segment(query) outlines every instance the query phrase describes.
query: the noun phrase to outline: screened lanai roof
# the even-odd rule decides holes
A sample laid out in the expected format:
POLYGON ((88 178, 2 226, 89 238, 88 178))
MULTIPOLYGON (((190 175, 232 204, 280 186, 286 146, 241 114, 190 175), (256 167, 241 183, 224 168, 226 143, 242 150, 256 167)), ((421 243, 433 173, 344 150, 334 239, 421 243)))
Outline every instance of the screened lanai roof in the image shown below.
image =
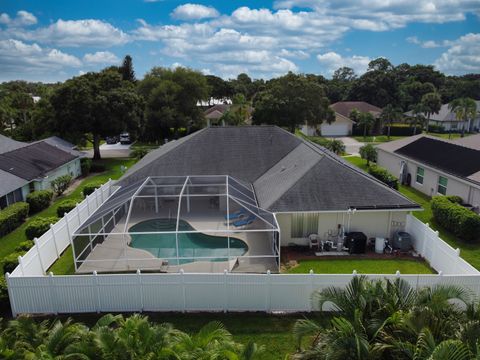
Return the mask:
MULTIPOLYGON (((74 235, 83 235, 89 233, 101 234, 105 231, 105 235, 128 233, 129 220, 137 215, 142 216, 146 212, 138 204, 145 201, 155 208, 150 214, 159 213, 159 200, 174 202, 175 211, 174 216, 177 222, 177 229, 173 232, 206 232, 273 231, 278 230, 278 225, 273 213, 259 207, 252 187, 245 185, 229 175, 195 175, 193 176, 151 176, 128 185, 117 188, 112 194, 76 231, 74 235), (181 230, 178 225, 179 221, 186 212, 191 212, 190 205, 195 199, 216 198, 224 198, 225 206, 221 216, 224 226, 220 229, 206 226, 198 229, 181 230), (124 209, 126 218, 124 228, 120 231, 116 228, 108 233, 103 229, 92 231, 93 226, 120 209, 124 209)), ((192 212, 202 213, 202 208, 197 206, 192 212)))

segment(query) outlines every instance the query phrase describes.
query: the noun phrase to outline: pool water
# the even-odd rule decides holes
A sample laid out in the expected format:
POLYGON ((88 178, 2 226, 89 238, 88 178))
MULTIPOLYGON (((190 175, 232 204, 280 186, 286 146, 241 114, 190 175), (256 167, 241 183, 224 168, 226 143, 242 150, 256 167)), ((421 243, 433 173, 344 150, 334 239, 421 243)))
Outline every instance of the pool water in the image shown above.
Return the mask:
MULTIPOLYGON (((212 257, 212 259, 180 259, 180 264, 198 261, 224 261, 228 260, 228 248, 227 244, 228 238, 223 236, 213 236, 202 233, 178 233, 179 257, 187 257, 191 258, 204 257, 212 257)), ((160 233, 158 234, 132 234, 130 246, 134 248, 146 250, 158 258, 165 259, 170 259, 169 262, 174 263, 173 258, 176 258, 176 238, 175 234, 168 234, 160 233)), ((129 229, 129 232, 149 232, 176 231, 176 219, 151 219, 136 224, 129 229)), ((244 255, 248 249, 247 243, 239 239, 230 237, 230 256, 232 257, 244 255)), ((183 220, 179 220, 179 231, 195 230, 190 224, 183 220)))

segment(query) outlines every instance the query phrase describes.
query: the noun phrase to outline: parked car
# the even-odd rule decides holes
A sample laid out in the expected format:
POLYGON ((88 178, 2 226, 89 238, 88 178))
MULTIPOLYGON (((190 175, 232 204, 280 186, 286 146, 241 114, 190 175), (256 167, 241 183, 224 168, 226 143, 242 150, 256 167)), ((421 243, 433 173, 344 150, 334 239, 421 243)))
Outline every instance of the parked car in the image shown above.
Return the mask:
POLYGON ((131 138, 129 133, 124 133, 120 134, 120 143, 123 144, 130 144, 131 142, 131 138))
POLYGON ((116 136, 107 136, 105 139, 107 144, 116 144, 118 141, 118 137, 116 136))

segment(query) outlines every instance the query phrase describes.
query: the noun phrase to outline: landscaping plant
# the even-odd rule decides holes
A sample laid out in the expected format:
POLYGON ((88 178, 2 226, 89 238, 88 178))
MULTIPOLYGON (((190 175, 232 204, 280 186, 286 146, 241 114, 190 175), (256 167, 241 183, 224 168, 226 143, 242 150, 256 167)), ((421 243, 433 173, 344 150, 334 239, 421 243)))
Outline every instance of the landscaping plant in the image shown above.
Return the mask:
POLYGON ((26 198, 26 201, 30 206, 29 210, 31 214, 35 213, 47 208, 49 206, 53 196, 53 192, 50 190, 40 190, 38 191, 34 191, 28 194, 26 198))
POLYGON ((98 182, 94 182, 96 183, 91 183, 84 186, 82 192, 84 197, 85 197, 89 195, 102 186, 102 183, 98 182))
POLYGON ((57 178, 50 183, 53 190, 57 196, 63 194, 70 184, 73 178, 71 175, 64 175, 57 178))
POLYGON ((379 166, 373 165, 368 168, 369 175, 370 174, 379 180, 391 187, 397 190, 398 190, 398 180, 395 176, 391 174, 385 169, 379 166))
POLYGON ((67 200, 65 200, 59 203, 59 204, 56 211, 59 218, 64 216, 65 214, 69 212, 76 207, 77 202, 75 200, 71 199, 67 200))
POLYGON ((4 236, 22 224, 25 220, 29 212, 29 204, 24 202, 17 202, 7 207, 0 211, 0 236, 4 236))
POLYGON ((377 160, 377 151, 373 145, 369 144, 362 146, 359 150, 359 151, 361 158, 367 161, 367 166, 369 166, 371 161, 372 162, 376 162, 377 160))
POLYGON ((27 227, 25 229, 25 233, 26 237, 30 240, 32 240, 41 236, 47 231, 50 229, 50 224, 54 224, 58 221, 58 217, 48 217, 44 218, 40 217, 35 219, 28 223, 27 227))

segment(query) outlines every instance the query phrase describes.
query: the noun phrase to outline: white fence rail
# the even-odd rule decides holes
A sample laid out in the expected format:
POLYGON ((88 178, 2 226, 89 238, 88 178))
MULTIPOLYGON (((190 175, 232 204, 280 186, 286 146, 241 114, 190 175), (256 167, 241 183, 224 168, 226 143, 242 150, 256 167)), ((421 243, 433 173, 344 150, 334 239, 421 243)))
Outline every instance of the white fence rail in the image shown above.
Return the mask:
MULTIPOLYGON (((315 300, 312 301, 312 292, 331 286, 344 287, 355 275, 295 274, 286 275, 276 274, 241 274, 235 273, 213 274, 186 274, 182 273, 164 274, 148 274, 139 273, 133 274, 61 276, 23 277, 9 277, 8 281, 13 315, 21 313, 71 313, 94 312, 189 311, 219 311, 238 312, 242 311, 291 312, 306 312, 318 309, 315 300)), ((465 275, 368 275, 373 279, 399 276, 407 281, 415 288, 440 284, 452 284, 464 286, 476 294, 480 294, 479 276, 465 275)))
POLYGON ((70 244, 71 235, 80 225, 84 221, 106 200, 111 193, 112 181, 110 180, 93 192, 55 224, 51 226, 50 230, 45 233, 39 238, 34 240, 35 244, 27 253, 19 257, 19 266, 12 272, 11 276, 15 277, 20 276, 30 276, 43 275, 54 263, 70 244))
POLYGON ((426 259, 435 270, 444 274, 463 274, 480 275, 480 272, 467 262, 460 257, 460 249, 455 249, 440 238, 438 232, 433 230, 426 224, 417 219, 413 215, 409 214, 407 218, 405 231, 411 234, 413 238, 415 250, 426 259))

